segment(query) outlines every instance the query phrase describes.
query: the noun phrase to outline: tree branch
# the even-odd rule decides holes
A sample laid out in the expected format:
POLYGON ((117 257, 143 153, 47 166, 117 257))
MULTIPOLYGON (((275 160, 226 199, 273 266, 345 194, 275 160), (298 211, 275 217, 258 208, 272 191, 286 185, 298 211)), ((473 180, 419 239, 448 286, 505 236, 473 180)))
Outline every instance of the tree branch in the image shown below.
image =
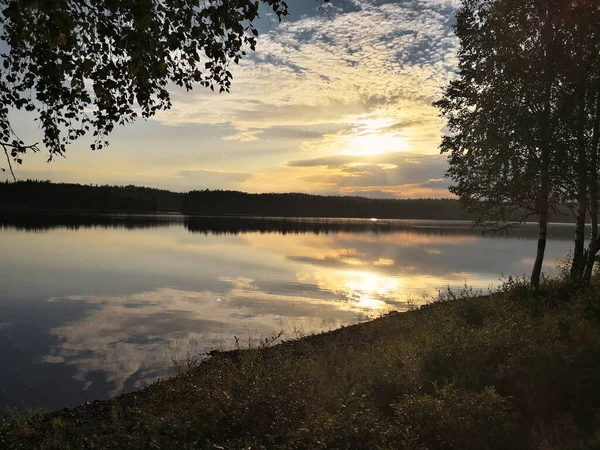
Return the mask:
MULTIPOLYGON (((8 151, 9 148, 12 149, 11 156, 15 156, 17 152, 23 153, 27 150, 32 150, 35 154, 35 152, 39 151, 38 143, 33 144, 29 145, 18 145, 0 142, 0 146, 3 148, 9 167, 10 172, 13 178, 14 182, 18 182, 17 181, 10 158, 8 151)), ((18 159, 17 162, 21 162, 18 159)))
POLYGON ((5 143, 0 143, 0 145, 4 148, 6 152, 6 148, 10 148, 17 149, 25 151, 26 150, 32 150, 36 153, 39 149, 38 144, 39 146, 39 142, 37 142, 37 143, 29 145, 17 145, 5 143))
POLYGON ((15 175, 7 148, 7 144, 0 144, 1 145, 2 145, 9 167, 9 169, 15 183, 17 182, 16 176, 15 175))

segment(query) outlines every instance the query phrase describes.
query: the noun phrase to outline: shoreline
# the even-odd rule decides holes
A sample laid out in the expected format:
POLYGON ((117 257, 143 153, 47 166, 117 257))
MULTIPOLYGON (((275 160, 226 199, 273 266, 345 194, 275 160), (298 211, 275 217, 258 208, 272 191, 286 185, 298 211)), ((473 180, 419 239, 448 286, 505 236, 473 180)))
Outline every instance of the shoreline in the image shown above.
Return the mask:
MULTIPOLYGON (((77 217, 81 216, 98 217, 155 217, 188 218, 257 219, 274 220, 278 219, 289 221, 295 220, 302 221, 308 221, 312 219, 321 220, 344 221, 373 221, 373 225, 386 225, 384 221, 395 221, 441 222, 473 224, 473 220, 469 219, 438 218, 426 217, 382 217, 360 216, 327 216, 323 215, 315 216, 249 214, 243 213, 225 213, 215 214, 187 213, 175 210, 102 210, 66 209, 62 210, 58 209, 49 210, 36 208, 29 208, 25 211, 21 208, 6 208, 0 205, 0 216, 36 217, 70 216, 77 217)), ((575 225, 575 221, 549 221, 549 225, 571 226, 575 225)), ((527 221, 518 225, 537 226, 537 221, 527 221)), ((586 226, 590 226, 590 222, 586 222, 586 226)))
POLYGON ((160 380, 140 391, 28 418, 15 418, 0 428, 0 441, 10 448, 374 448, 493 448, 589 448, 599 435, 594 423, 600 419, 600 313, 588 313, 600 299, 595 288, 578 293, 557 281, 549 280, 542 294, 534 294, 517 282, 500 292, 484 296, 449 297, 403 313, 391 313, 377 319, 257 349, 211 352, 211 358, 172 378, 160 380))

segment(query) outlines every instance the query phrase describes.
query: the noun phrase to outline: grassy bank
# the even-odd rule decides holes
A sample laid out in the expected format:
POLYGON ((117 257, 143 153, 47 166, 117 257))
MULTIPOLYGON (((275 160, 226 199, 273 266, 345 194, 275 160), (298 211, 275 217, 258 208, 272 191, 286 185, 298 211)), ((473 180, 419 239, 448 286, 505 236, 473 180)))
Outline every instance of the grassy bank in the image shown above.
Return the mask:
POLYGON ((0 428, 0 448, 94 448, 143 449, 298 448, 461 449, 579 449, 600 447, 600 293, 593 288, 577 293, 556 282, 547 282, 542 293, 536 296, 517 283, 498 293, 486 297, 453 296, 404 314, 392 314, 375 321, 271 347, 218 354, 203 364, 169 380, 159 382, 142 391, 68 410, 16 420, 0 428))

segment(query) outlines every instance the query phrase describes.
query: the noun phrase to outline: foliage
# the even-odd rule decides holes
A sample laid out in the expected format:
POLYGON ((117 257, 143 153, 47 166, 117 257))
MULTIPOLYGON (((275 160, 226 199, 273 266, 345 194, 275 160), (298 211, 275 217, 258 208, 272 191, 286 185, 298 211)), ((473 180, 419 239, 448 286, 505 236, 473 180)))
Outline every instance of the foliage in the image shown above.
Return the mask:
POLYGON ((600 250, 600 235, 598 231, 598 212, 600 185, 598 158, 600 147, 600 61, 597 50, 600 40, 600 4, 596 2, 566 2, 559 0, 464 0, 456 16, 455 31, 460 43, 457 77, 445 88, 443 97, 435 103, 447 121, 449 132, 442 140, 441 151, 448 154, 449 167, 447 174, 455 183, 450 189, 479 220, 505 225, 519 212, 519 222, 533 216, 538 219, 540 228, 536 260, 532 274, 532 284, 538 287, 544 253, 549 215, 558 205, 569 204, 576 207, 577 224, 570 278, 575 283, 590 281, 595 254, 600 250), (584 252, 586 214, 591 216, 592 232, 588 252, 584 252))
POLYGON ((545 112, 543 106, 547 99, 545 78, 550 65, 549 58, 540 60, 544 53, 542 37, 546 9, 536 0, 521 1, 507 0, 464 0, 456 15, 455 31, 460 43, 457 77, 446 87, 442 98, 434 103, 447 121, 450 132, 443 139, 440 152, 448 154, 449 168, 447 174, 455 183, 449 190, 458 196, 468 209, 475 211, 481 219, 505 222, 512 211, 522 210, 522 219, 540 214, 540 193, 541 157, 550 150, 544 147, 542 123, 545 112))
POLYGON ((32 419, 24 427, 22 422, 9 422, 0 429, 0 444, 8 448, 269 448, 498 449, 596 448, 600 441, 600 387, 597 382, 600 375, 600 297, 596 289, 573 290, 558 281, 545 280, 537 293, 530 290, 525 281, 509 279, 503 289, 490 295, 437 302, 403 314, 392 314, 374 321, 270 347, 213 354, 212 358, 172 379, 160 381, 142 391, 32 419))
MULTIPOLYGON (((416 394, 408 395, 395 406, 398 424, 401 426, 406 425, 406 429, 413 442, 417 441, 422 447, 434 449, 453 448, 468 450, 493 449, 507 448, 514 432, 514 420, 508 399, 497 394, 493 388, 489 387, 480 392, 467 391, 459 392, 452 384, 440 388, 436 387, 433 394, 416 394)), ((511 444, 518 447, 519 443, 515 441, 511 444)))
POLYGON ((9 115, 11 107, 35 113, 43 134, 43 142, 50 155, 63 155, 68 144, 92 129, 95 139, 92 149, 103 147, 115 125, 123 125, 133 121, 140 115, 145 119, 171 106, 169 90, 173 85, 189 90, 198 85, 222 92, 230 90, 232 75, 228 68, 230 62, 238 63, 248 49, 255 50, 258 32, 253 23, 262 4, 272 10, 280 20, 287 15, 287 4, 282 0, 239 0, 233 1, 193 0, 162 1, 158 0, 61 0, 55 1, 12 0, 0 2, 0 41, 8 46, 8 50, 0 55, 2 70, 0 77, 0 143, 9 145, 14 158, 18 163, 27 147, 13 132, 9 115))

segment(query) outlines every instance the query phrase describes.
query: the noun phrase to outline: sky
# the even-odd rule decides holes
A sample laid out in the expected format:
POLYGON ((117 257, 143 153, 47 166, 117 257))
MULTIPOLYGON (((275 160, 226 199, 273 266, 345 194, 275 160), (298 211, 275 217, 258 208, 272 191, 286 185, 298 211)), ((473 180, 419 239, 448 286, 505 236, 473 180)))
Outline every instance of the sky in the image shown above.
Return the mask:
MULTIPOLYGON (((438 148, 445 125, 431 102, 440 96, 443 87, 451 78, 456 65, 457 41, 452 31, 453 15, 459 0, 334 0, 326 4, 309 0, 289 0, 290 18, 279 24, 263 4, 258 25, 260 33, 256 50, 231 70, 234 77, 231 93, 216 94, 199 87, 191 92, 172 88, 172 109, 158 114, 152 119, 115 129, 107 149, 90 151, 91 138, 81 139, 69 147, 66 156, 47 163, 47 154, 28 155, 16 172, 16 178, 99 184, 135 184, 180 191, 199 189, 230 189, 251 192, 302 192, 331 195, 360 195, 378 198, 450 197, 444 175, 446 160, 438 148)), ((14 128, 24 141, 38 138, 39 132, 30 116, 14 115, 14 128)))

